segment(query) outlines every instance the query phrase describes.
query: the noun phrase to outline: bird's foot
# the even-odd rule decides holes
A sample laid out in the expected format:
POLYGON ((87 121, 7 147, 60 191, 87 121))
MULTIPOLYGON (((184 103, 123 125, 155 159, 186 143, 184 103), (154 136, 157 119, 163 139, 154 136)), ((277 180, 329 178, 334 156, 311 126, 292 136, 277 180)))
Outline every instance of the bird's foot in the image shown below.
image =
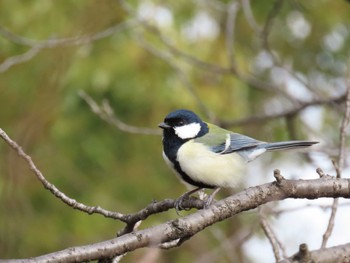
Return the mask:
POLYGON ((204 209, 207 209, 213 202, 215 195, 219 192, 221 188, 219 187, 217 187, 207 198, 204 202, 204 209))
POLYGON ((196 188, 192 190, 187 192, 182 195, 177 199, 176 198, 174 206, 177 214, 180 215, 179 212, 179 211, 184 210, 189 210, 189 208, 184 208, 182 205, 182 204, 185 200, 189 199, 190 195, 200 190, 202 188, 196 188))

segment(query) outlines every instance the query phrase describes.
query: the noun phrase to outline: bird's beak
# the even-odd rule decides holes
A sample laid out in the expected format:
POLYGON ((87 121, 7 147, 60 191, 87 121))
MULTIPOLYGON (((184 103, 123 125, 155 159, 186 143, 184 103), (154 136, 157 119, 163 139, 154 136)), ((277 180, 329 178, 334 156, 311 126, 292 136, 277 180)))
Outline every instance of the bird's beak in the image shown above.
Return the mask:
POLYGON ((172 127, 167 124, 163 122, 159 124, 158 123, 158 127, 164 129, 169 129, 172 127))

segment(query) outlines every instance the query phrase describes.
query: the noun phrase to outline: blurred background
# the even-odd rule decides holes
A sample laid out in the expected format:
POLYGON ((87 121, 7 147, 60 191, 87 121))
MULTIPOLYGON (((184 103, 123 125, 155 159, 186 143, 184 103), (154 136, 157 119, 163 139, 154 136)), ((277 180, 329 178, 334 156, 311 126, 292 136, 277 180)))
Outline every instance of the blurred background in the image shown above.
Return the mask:
MULTIPOLYGON (((339 144, 339 129, 344 111, 345 92, 349 84, 350 2, 338 0, 284 1, 215 0, 171 1, 150 0, 140 1, 94 0, 76 1, 35 1, 1 0, 0 6, 0 127, 28 153, 45 176, 64 193, 82 203, 124 213, 136 212, 154 200, 178 197, 187 190, 163 163, 161 141, 157 126, 168 112, 180 108, 192 109, 204 119, 261 140, 272 141, 295 139, 318 140, 322 143, 309 154, 287 153, 265 156, 249 165, 245 186, 273 181, 272 170, 278 167, 286 178, 317 178, 316 167, 335 175, 331 160, 337 160, 339 144), (85 94, 99 104, 108 102, 119 122, 129 125, 124 131, 108 123, 93 113, 81 94, 85 94)), ((43 188, 24 162, 1 140, 0 148, 0 258, 27 258, 67 248, 113 238, 124 224, 98 215, 88 215, 68 207, 43 188)), ((258 215, 253 210, 206 229, 178 248, 167 251, 142 249, 125 257, 122 262, 232 262, 261 262, 262 250, 268 263, 274 260, 271 248, 259 225, 258 215)), ((306 207, 306 201, 289 200, 274 204, 275 209, 301 208, 282 215, 270 211, 269 217, 289 255, 297 250, 300 243, 308 242, 311 249, 319 248, 329 217, 331 200, 318 200, 306 207), (292 221, 295 225, 294 232, 289 228, 292 221)), ((144 228, 178 217, 174 210, 148 218, 140 227, 144 228)), ((346 242, 342 222, 336 221, 339 233, 335 232, 330 245, 346 242)), ((349 210, 337 219, 349 222, 349 210)), ((220 199, 229 193, 221 192, 220 199)))

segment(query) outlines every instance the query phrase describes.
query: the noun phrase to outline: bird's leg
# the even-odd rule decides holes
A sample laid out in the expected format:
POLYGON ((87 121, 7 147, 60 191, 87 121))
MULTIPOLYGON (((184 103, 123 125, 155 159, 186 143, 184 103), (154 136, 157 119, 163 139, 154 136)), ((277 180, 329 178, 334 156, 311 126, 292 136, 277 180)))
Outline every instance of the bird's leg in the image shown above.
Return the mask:
POLYGON ((220 191, 221 188, 220 187, 216 187, 214 190, 208 197, 205 201, 204 206, 205 209, 207 209, 212 203, 216 194, 220 191))
POLYGON ((192 190, 187 192, 182 195, 177 199, 176 199, 175 203, 175 207, 177 214, 179 214, 178 211, 185 209, 182 206, 182 202, 187 199, 188 199, 190 195, 202 189, 203 188, 197 187, 199 188, 196 188, 192 190))

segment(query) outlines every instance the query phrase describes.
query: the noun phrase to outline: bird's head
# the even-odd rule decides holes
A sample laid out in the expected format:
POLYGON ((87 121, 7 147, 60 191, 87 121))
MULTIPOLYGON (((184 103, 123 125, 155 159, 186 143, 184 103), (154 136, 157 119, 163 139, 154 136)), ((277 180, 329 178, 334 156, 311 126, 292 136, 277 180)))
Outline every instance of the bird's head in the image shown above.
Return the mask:
POLYGON ((174 135, 183 140, 191 139, 202 136, 208 132, 208 128, 207 124, 200 119, 196 114, 191 111, 183 109, 179 109, 170 113, 165 117, 164 122, 160 123, 158 126, 163 129, 165 135, 174 135))

